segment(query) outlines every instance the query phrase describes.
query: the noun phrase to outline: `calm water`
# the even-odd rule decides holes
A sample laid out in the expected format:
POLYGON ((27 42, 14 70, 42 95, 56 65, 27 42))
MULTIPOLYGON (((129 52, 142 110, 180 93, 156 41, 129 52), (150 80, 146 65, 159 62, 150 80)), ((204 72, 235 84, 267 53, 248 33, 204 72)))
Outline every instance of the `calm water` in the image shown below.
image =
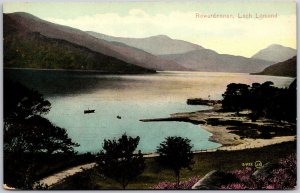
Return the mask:
POLYGON ((198 97, 207 98, 209 94, 211 99, 222 99, 221 95, 226 89, 226 85, 233 82, 250 84, 254 82, 262 83, 269 80, 274 82, 275 86, 282 87, 287 87, 293 80, 293 78, 265 76, 257 76, 245 74, 227 73, 181 72, 161 72, 157 74, 149 75, 101 75, 71 72, 55 71, 25 70, 5 70, 5 76, 13 77, 27 85, 40 91, 51 102, 52 106, 51 111, 46 117, 54 123, 59 126, 67 129, 69 136, 80 145, 76 150, 80 152, 99 152, 104 139, 118 137, 125 133, 132 136, 140 136, 141 140, 138 149, 141 149, 143 153, 155 152, 156 147, 168 136, 180 136, 190 138, 194 150, 215 148, 221 145, 208 141, 211 134, 197 126, 189 123, 179 122, 140 122, 139 119, 166 117, 173 113, 182 112, 200 111, 209 108, 204 106, 192 106, 186 105, 186 98, 198 97), (88 108, 97 110, 94 114, 84 114, 83 111, 88 108), (116 119, 120 115, 123 119, 116 119))

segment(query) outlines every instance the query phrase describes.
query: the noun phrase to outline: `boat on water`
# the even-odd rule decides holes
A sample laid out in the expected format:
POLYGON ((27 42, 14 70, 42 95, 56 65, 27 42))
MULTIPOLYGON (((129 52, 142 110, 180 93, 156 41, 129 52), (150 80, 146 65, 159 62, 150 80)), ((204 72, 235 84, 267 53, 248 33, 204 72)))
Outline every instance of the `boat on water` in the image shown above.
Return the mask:
POLYGON ((91 110, 87 109, 89 110, 84 110, 84 114, 93 113, 95 113, 95 110, 91 110))

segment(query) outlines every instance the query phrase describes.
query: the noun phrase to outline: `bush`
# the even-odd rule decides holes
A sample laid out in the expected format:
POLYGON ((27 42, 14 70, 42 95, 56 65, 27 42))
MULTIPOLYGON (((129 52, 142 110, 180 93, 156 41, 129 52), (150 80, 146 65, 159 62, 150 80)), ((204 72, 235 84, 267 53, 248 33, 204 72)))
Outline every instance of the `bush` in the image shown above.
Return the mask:
POLYGON ((252 175, 254 170, 252 168, 248 168, 241 170, 237 170, 230 172, 233 174, 241 181, 238 183, 234 183, 227 185, 222 186, 221 188, 224 189, 275 189, 279 190, 290 189, 294 189, 296 185, 297 174, 296 173, 296 156, 297 155, 293 154, 284 159, 279 162, 279 168, 273 169, 270 173, 270 177, 260 176, 254 178, 252 175))
POLYGON ((186 181, 180 182, 178 187, 177 188, 177 183, 175 182, 161 182, 153 187, 151 188, 154 189, 191 189, 193 185, 199 181, 200 179, 201 178, 197 176, 193 176, 195 177, 192 177, 186 181))

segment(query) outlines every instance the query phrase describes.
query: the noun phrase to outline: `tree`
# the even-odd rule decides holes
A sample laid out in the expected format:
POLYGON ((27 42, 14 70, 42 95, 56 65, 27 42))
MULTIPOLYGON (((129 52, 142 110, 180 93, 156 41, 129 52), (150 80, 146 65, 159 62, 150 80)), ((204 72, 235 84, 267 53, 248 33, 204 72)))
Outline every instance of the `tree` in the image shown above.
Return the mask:
POLYGON ((174 171, 176 179, 177 185, 179 188, 180 170, 183 168, 187 168, 191 170, 191 166, 193 163, 192 158, 193 160, 193 152, 191 151, 192 147, 190 144, 190 140, 189 139, 175 136, 173 137, 167 137, 165 141, 161 143, 159 147, 157 149, 158 154, 159 152, 159 156, 157 159, 158 162, 165 167, 166 167, 174 171))
POLYGON ((98 159, 97 163, 99 170, 100 174, 103 174, 108 177, 113 179, 122 185, 122 188, 125 189, 129 182, 133 180, 143 172, 145 167, 144 159, 142 154, 139 150, 137 154, 133 154, 138 145, 140 139, 138 136, 135 138, 129 137, 124 133, 117 141, 116 139, 110 140, 104 140, 103 148, 98 155, 98 159))
POLYGON ((248 107, 252 112, 251 117, 252 121, 256 121, 257 118, 266 116, 266 110, 272 101, 274 101, 274 97, 278 91, 279 89, 273 86, 274 83, 270 81, 267 81, 261 84, 257 83, 253 83, 251 88, 250 89, 250 95, 249 100, 248 107))
POLYGON ((261 84, 259 83, 253 83, 251 87, 249 85, 232 83, 228 85, 226 90, 223 96, 222 106, 223 110, 230 111, 236 111, 238 115, 240 110, 244 109, 248 109, 252 111, 250 115, 251 121, 256 121, 259 117, 263 117, 270 118, 276 120, 283 120, 296 123, 296 100, 297 96, 296 83, 295 79, 288 88, 278 88, 273 86, 273 82, 267 81, 261 84))
POLYGON ((50 155, 58 153, 71 154, 75 153, 73 147, 80 146, 69 138, 65 129, 55 126, 47 119, 41 116, 47 114, 51 107, 50 102, 44 99, 42 95, 37 91, 30 89, 19 83, 14 82, 5 79, 4 82, 4 182, 14 187, 22 189, 32 189, 36 178, 35 174, 37 169, 35 161, 39 156, 50 155))
POLYGON ((249 85, 244 84, 240 84, 232 83, 228 85, 227 84, 227 88, 224 94, 222 94, 223 98, 224 98, 222 102, 222 108, 226 110, 232 111, 236 111, 237 114, 239 114, 239 111, 244 110, 242 109, 246 108, 249 103, 249 85))
POLYGON ((266 117, 280 121, 283 120, 291 122, 296 123, 297 111, 297 92, 296 79, 295 79, 288 88, 283 89, 275 88, 275 90, 272 94, 271 100, 267 103, 268 105, 266 109, 266 117))
POLYGON ((32 117, 22 120, 17 121, 10 125, 8 129, 4 133, 4 147, 5 151, 12 153, 32 153, 30 154, 39 153, 45 153, 49 154, 60 153, 74 153, 73 147, 78 145, 69 138, 65 129, 53 125, 50 121, 43 117, 36 115, 32 116, 32 117))
POLYGON ((34 115, 45 115, 50 111, 51 105, 49 101, 44 99, 42 95, 37 91, 28 88, 21 84, 17 82, 13 82, 9 80, 4 80, 4 123, 14 122, 17 120, 23 120, 34 115))

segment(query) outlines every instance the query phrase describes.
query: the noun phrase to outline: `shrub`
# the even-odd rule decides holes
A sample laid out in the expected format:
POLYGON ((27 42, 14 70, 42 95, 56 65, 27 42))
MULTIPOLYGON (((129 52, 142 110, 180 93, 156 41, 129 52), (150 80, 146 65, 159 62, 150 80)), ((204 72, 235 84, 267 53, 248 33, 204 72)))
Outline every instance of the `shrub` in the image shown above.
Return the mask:
POLYGON ((296 156, 297 155, 293 154, 284 159, 282 159, 279 163, 279 168, 275 169, 272 170, 268 178, 264 176, 259 176, 255 178, 252 175, 254 171, 252 168, 246 168, 242 170, 237 170, 230 172, 233 174, 238 178, 240 182, 238 183, 233 183, 228 185, 224 185, 220 188, 225 189, 275 189, 279 190, 286 189, 294 189, 296 185, 297 174, 296 173, 296 156))
POLYGON ((201 178, 197 176, 193 176, 195 177, 192 177, 186 181, 184 181, 180 182, 178 187, 177 188, 177 183, 175 182, 161 182, 153 187, 152 189, 191 189, 193 185, 199 181, 200 179, 201 178))

